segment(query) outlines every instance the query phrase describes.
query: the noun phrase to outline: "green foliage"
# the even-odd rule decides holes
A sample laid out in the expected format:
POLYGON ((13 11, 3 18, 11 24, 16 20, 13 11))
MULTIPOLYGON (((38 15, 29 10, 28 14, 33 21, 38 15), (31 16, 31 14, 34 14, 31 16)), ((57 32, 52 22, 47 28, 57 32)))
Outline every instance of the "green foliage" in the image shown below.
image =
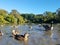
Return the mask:
POLYGON ((4 17, 0 15, 0 24, 3 24, 8 23, 4 18, 4 17))
POLYGON ((17 18, 17 23, 19 24, 21 24, 25 23, 25 22, 22 16, 19 16, 19 18, 17 18))
POLYGON ((0 15, 4 16, 4 17, 8 15, 8 12, 6 10, 2 9, 0 9, 0 15))
POLYGON ((5 19, 6 20, 10 23, 16 24, 17 23, 17 19, 12 15, 8 15, 5 19))
POLYGON ((16 10, 15 9, 13 10, 9 13, 5 10, 4 9, 0 9, 0 24, 8 24, 6 23, 11 24, 18 24, 31 23, 51 23, 53 21, 55 23, 60 23, 60 7, 57 11, 57 14, 56 12, 52 12, 46 11, 45 13, 41 14, 21 14, 16 10))

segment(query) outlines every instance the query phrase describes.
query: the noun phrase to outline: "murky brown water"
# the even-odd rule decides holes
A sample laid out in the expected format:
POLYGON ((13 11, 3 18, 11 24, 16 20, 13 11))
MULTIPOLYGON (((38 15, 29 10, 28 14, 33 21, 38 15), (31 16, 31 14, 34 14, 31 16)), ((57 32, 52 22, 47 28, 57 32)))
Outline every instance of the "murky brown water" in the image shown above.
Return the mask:
POLYGON ((39 25, 32 25, 33 29, 29 29, 29 26, 27 25, 23 25, 21 26, 19 25, 17 30, 21 33, 19 34, 25 34, 23 33, 28 32, 30 35, 28 41, 19 41, 13 38, 14 37, 8 37, 13 34, 11 34, 12 29, 15 29, 13 28, 12 27, 8 25, 7 27, 7 25, 2 27, 0 27, 0 31, 1 29, 4 34, 3 36, 0 36, 0 45, 55 45, 60 44, 60 30, 59 32, 60 28, 60 25, 59 24, 55 24, 57 25, 54 25, 54 29, 51 31, 43 31, 44 29, 43 28, 38 26, 39 25))

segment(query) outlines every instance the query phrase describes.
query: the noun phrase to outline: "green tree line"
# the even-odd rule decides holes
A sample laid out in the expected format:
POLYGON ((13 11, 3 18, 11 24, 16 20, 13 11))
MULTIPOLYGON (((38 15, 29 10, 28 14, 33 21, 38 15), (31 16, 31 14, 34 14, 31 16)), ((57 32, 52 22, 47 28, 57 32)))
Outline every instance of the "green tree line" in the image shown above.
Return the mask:
POLYGON ((59 8, 54 12, 46 11, 42 14, 21 14, 21 16, 23 16, 26 20, 27 18, 27 22, 36 23, 52 23, 53 20, 53 23, 60 23, 60 8, 59 8))
POLYGON ((13 10, 9 13, 5 10, 4 9, 0 9, 0 24, 21 24, 25 23, 25 20, 20 14, 17 10, 13 10))
POLYGON ((0 9, 0 24, 18 24, 31 23, 51 23, 53 20, 53 23, 60 23, 60 8, 59 8, 54 12, 46 11, 42 14, 31 14, 33 13, 29 14, 28 13, 26 14, 19 14, 21 13, 14 9, 10 11, 12 12, 9 12, 3 9, 0 9))

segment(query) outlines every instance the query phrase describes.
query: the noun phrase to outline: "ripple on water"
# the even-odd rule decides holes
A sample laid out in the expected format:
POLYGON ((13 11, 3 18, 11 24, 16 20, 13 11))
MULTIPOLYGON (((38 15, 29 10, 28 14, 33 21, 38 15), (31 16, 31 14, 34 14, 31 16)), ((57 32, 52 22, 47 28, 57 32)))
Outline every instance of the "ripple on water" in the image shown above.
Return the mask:
POLYGON ((2 37, 0 37, 0 45, 57 45, 60 44, 60 32, 57 31, 57 27, 55 25, 56 29, 53 30, 52 32, 48 32, 49 31, 45 32, 45 31, 40 31, 41 27, 39 28, 38 25, 35 26, 35 25, 32 26, 33 27, 33 30, 29 30, 29 28, 28 25, 22 25, 22 26, 19 26, 17 30, 20 31, 20 34, 24 34, 25 32, 28 32, 31 35, 29 36, 29 40, 27 42, 24 42, 24 41, 19 41, 14 39, 13 37, 9 37, 11 33, 12 28, 10 26, 7 26, 3 28, 4 35, 2 37), (50 37, 52 35, 52 37, 50 37), (55 39, 56 37, 57 39, 55 39), (39 29, 39 30, 38 29, 39 29), (56 31, 55 30, 56 30, 56 31), (7 34, 7 35, 6 35, 7 34), (52 34, 53 34, 53 35, 52 34))

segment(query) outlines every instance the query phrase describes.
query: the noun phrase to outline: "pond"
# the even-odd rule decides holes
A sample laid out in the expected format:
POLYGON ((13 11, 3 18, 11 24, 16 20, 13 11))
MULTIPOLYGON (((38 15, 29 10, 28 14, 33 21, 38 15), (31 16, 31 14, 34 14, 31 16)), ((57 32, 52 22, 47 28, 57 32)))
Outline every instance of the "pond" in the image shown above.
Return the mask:
POLYGON ((5 25, 2 27, 0 27, 0 31, 1 29, 4 34, 3 36, 0 36, 0 45, 59 45, 60 43, 60 24, 56 24, 54 25, 54 29, 51 31, 52 30, 48 31, 44 31, 44 29, 41 25, 39 28, 39 25, 34 24, 30 26, 32 26, 32 29, 29 28, 29 25, 18 25, 17 28, 12 28, 12 26, 10 25, 5 25), (24 42, 26 41, 19 41, 13 38, 14 37, 9 37, 11 34, 12 36, 11 31, 14 29, 20 32, 21 35, 22 33, 22 35, 26 32, 30 33, 29 34, 29 36, 28 41, 24 42))

